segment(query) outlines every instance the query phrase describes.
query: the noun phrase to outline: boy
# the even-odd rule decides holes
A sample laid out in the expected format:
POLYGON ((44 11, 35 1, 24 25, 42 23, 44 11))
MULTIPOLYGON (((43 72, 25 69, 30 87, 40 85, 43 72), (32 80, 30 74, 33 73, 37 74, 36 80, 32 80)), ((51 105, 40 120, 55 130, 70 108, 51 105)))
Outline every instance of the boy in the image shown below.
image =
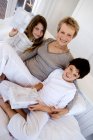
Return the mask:
MULTIPOLYGON (((77 79, 80 78, 82 78, 89 73, 90 69, 89 63, 88 60, 80 58, 76 58, 71 61, 69 65, 64 71, 61 69, 57 69, 52 72, 44 82, 36 84, 35 86, 32 86, 32 88, 37 88, 35 89, 39 92, 35 93, 37 94, 36 100, 38 100, 43 103, 47 105, 48 106, 53 106, 59 108, 64 108, 74 97, 76 92, 76 88, 73 82, 77 79)), ((29 91, 25 88, 27 87, 22 87, 8 81, 3 81, 0 85, 0 87, 1 95, 7 99, 5 100, 10 100, 10 91, 8 94, 9 89, 14 89, 16 95, 17 90, 19 90, 18 92, 22 91, 22 89, 24 93, 22 95, 23 97, 25 92, 31 92, 29 89, 29 91), (6 87, 6 92, 5 90, 6 87), (3 94, 4 91, 4 96, 3 94)), ((18 108, 22 108, 21 106, 18 108)))
MULTIPOLYGON (((19 138, 23 139, 28 138, 28 139, 33 138, 33 136, 30 132, 30 135, 27 134, 25 138, 25 133, 23 128, 25 128, 25 131, 28 132, 33 129, 31 128, 33 127, 37 130, 36 126, 32 126, 33 115, 36 122, 37 121, 39 116, 39 114, 41 119, 42 118, 39 122, 38 120, 38 133, 37 133, 38 135, 40 131, 47 122, 49 118, 49 115, 46 113, 45 112, 47 112, 50 113, 51 111, 51 107, 49 106, 59 107, 57 108, 63 107, 64 108, 74 97, 76 90, 76 88, 73 82, 77 79, 82 78, 90 72, 90 66, 88 60, 80 58, 76 58, 71 61, 69 65, 64 71, 61 69, 57 69, 51 73, 47 79, 45 81, 34 86, 37 90, 38 89, 41 87, 39 86, 44 87, 38 91, 39 97, 39 101, 44 103, 45 104, 41 106, 41 108, 37 106, 29 106, 29 110, 33 111, 36 110, 42 110, 40 111, 40 113, 37 111, 38 112, 33 112, 27 115, 27 120, 23 119, 22 114, 21 115, 17 114, 18 113, 13 110, 12 111, 10 105, 1 101, 0 104, 3 110, 6 112, 10 119, 9 125, 8 126, 9 130, 14 137, 18 139, 19 138), (14 131, 16 131, 16 135, 15 136, 14 131), (48 105, 47 107, 44 105, 48 105), (44 112, 42 112, 41 111, 46 111, 44 112), (17 119, 17 123, 16 121, 17 119)), ((1 85, 3 86, 4 82, 2 82, 1 85)), ((10 85, 11 89, 12 88, 11 86, 11 82, 10 85)), ((34 136, 37 137, 37 135, 34 136)), ((25 114, 24 116, 26 117, 25 114)))

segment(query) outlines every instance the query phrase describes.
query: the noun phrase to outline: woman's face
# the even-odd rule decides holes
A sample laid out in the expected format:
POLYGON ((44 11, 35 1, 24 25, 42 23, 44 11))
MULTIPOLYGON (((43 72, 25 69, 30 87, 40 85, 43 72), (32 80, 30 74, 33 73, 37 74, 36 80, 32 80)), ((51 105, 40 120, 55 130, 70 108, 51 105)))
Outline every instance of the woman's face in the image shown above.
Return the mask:
POLYGON ((35 39, 37 39, 43 36, 44 32, 44 28, 42 24, 40 23, 38 23, 34 28, 32 33, 35 39))
POLYGON ((60 29, 57 34, 57 40, 60 46, 64 46, 68 45, 68 44, 73 38, 75 31, 76 30, 72 27, 64 23, 63 23, 60 29))

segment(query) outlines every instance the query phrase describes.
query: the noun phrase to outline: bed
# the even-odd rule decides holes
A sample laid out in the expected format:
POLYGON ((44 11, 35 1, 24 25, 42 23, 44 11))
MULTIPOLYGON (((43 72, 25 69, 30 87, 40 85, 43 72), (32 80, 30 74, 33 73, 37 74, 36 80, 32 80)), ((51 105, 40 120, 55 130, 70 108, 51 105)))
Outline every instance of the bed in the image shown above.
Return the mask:
MULTIPOLYGON (((69 116, 64 116, 57 120, 54 120, 50 119, 46 125, 45 125, 40 134, 38 138, 36 139, 39 140, 70 140, 68 139, 77 140, 85 140, 85 139, 81 133, 80 130, 78 123, 75 118, 74 116, 68 115, 69 116)), ((1 133, 2 131, 0 133, 0 139, 3 140, 16 140, 10 135, 9 134, 6 128, 7 127, 5 127, 8 122, 8 119, 3 111, 0 108, 0 119, 1 121, 2 119, 2 123, 0 120, 0 125, 1 129, 3 129, 3 133, 1 133)))
MULTIPOLYGON (((85 111, 85 103, 83 97, 79 94, 75 97, 76 99, 68 105, 70 110, 68 114, 64 116, 57 120, 54 120, 50 119, 46 125, 44 127, 40 133, 40 134, 37 139, 38 140, 70 140, 68 139, 77 140, 85 140, 84 136, 81 133, 80 128, 77 121, 74 116, 79 114, 83 111, 85 111)), ((4 131, 0 132, 0 140, 15 140, 8 131, 6 127, 6 126, 8 123, 8 119, 6 115, 2 110, 0 107, 0 121, 1 119, 0 124, 1 130, 3 130, 4 131)), ((12 17, 7 19, 1 20, 0 18, 0 41, 5 41, 7 39, 8 35, 8 33, 12 27, 9 25, 11 25, 12 17)), ((47 31, 45 38, 52 37, 54 37, 47 31)))

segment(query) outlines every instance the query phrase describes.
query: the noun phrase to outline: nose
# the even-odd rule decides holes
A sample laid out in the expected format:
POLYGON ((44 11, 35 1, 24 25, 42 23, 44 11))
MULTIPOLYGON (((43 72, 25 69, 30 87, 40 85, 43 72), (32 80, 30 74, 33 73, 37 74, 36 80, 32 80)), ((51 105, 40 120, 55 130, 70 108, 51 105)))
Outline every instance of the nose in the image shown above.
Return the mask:
POLYGON ((72 77, 72 73, 70 72, 68 72, 67 75, 70 79, 72 77))
POLYGON ((38 36, 41 36, 42 34, 43 33, 39 30, 37 33, 38 36))
POLYGON ((62 35, 63 40, 67 40, 68 39, 66 34, 62 35))

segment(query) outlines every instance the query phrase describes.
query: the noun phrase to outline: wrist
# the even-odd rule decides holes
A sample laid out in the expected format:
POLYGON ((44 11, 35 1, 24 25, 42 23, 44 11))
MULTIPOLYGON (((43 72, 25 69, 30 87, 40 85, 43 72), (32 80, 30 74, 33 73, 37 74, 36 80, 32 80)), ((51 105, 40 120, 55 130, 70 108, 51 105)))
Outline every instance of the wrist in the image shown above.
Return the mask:
POLYGON ((46 106, 46 111, 47 113, 51 113, 51 108, 48 106, 46 106))

